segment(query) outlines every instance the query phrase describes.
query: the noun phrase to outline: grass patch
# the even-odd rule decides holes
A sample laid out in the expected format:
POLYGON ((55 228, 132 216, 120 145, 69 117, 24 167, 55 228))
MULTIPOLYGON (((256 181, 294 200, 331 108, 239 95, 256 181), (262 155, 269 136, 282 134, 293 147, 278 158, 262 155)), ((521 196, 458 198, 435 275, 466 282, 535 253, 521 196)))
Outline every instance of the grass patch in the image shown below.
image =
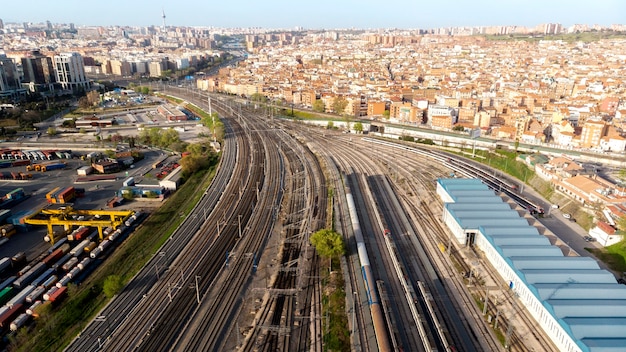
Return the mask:
MULTIPOLYGON (((323 328, 324 334, 323 338, 325 351, 346 351, 350 350, 350 334, 345 304, 346 298, 343 276, 340 264, 336 262, 334 266, 336 269, 329 274, 323 281, 324 282, 322 302, 323 303, 322 312, 324 317, 323 324, 323 328)), ((328 266, 328 259, 325 259, 326 264, 322 264, 322 268, 328 266)))
POLYGON ((130 235, 92 275, 78 287, 70 290, 68 297, 58 308, 53 309, 49 317, 45 319, 40 319, 34 324, 29 334, 18 334, 10 350, 15 351, 44 351, 61 350, 70 343, 73 339, 101 309, 108 301, 105 296, 102 289, 104 281, 109 275, 119 275, 125 285, 145 264, 170 236, 183 220, 191 211, 209 185, 216 172, 216 163, 208 170, 203 170, 192 175, 162 206, 148 217, 134 233, 130 235))
POLYGON ((588 250, 592 253, 609 267, 610 269, 620 273, 626 272, 626 241, 623 241, 604 248, 597 249, 593 249, 589 248, 588 250))

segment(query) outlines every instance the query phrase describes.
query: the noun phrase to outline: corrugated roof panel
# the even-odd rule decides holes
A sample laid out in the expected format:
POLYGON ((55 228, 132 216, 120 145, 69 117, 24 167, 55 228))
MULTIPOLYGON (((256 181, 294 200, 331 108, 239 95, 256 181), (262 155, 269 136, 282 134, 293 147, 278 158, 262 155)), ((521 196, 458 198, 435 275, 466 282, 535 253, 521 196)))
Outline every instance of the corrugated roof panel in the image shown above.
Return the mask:
POLYGON ((535 256, 539 257, 544 256, 563 256, 562 251, 556 247, 552 246, 526 246, 514 245, 512 246, 500 246, 497 248, 504 258, 519 256, 535 256))
POLYGON ((553 312, 553 315, 559 318, 574 317, 626 317, 626 299, 618 300, 588 299, 567 299, 563 300, 549 300, 544 302, 544 306, 553 312))
POLYGON ((613 275, 609 272, 605 270, 570 269, 525 269, 517 271, 522 275, 525 282, 530 284, 543 283, 573 282, 586 283, 613 283, 617 284, 613 275))
POLYGON ((585 338, 580 341, 591 351, 596 352, 623 352, 626 348, 626 338, 585 338))
POLYGON ((447 203, 443 206, 448 209, 453 211, 474 210, 479 209, 483 211, 504 210, 513 210, 509 204, 503 202, 495 203, 484 204, 478 203, 467 203, 447 203))
MULTIPOLYGON (((594 269, 601 269, 594 259, 587 257, 573 257, 551 256, 547 257, 525 256, 516 256, 508 258, 513 267, 519 270, 528 269, 543 269, 547 268, 556 269, 585 269, 589 270, 594 269)), ((622 298, 626 299, 626 295, 622 298)))
POLYGON ((540 284, 530 285, 530 289, 535 292, 537 297, 541 300, 554 299, 580 299, 584 298, 605 299, 626 299, 626 286, 613 283, 606 283, 602 284, 594 283, 590 284, 586 283, 544 283, 540 284))
POLYGON ((614 338, 623 339, 626 334, 626 318, 620 317, 615 318, 607 317, 577 317, 573 318, 564 318, 563 321, 569 328, 572 334, 572 336, 578 339, 595 338, 600 338, 604 339, 609 338, 614 338))
POLYGON ((481 219, 457 219, 461 227, 467 229, 475 229, 477 230, 479 226, 487 225, 490 226, 503 226, 507 225, 516 226, 529 226, 528 221, 522 218, 498 219, 489 219, 483 218, 481 219))
POLYGON ((460 198, 467 197, 475 197, 496 196, 494 192, 492 190, 486 189, 488 190, 476 190, 456 191, 448 192, 451 198, 455 201, 460 198))
MULTIPOLYGON (((462 197, 458 198, 455 202, 456 204, 471 203, 487 204, 494 203, 504 203, 504 201, 501 197, 497 196, 493 195, 495 196, 489 196, 467 197, 462 197)), ((453 204, 451 203, 445 203, 448 204, 453 204)))
POLYGON ((505 226, 499 227, 485 226, 481 226, 478 230, 485 235, 507 234, 514 235, 540 235, 538 231, 535 227, 529 226, 527 222, 526 225, 520 226, 505 226))
POLYGON ((530 246, 551 246, 550 241, 545 237, 538 235, 518 235, 514 236, 500 235, 496 235, 494 236, 490 236, 490 242, 498 246, 511 246, 515 245, 530 246))
POLYGON ((500 219, 511 218, 519 219, 519 213, 511 209, 507 210, 497 210, 489 211, 467 210, 459 210, 457 211, 453 210, 449 210, 450 214, 452 214, 455 218, 459 219, 468 218, 489 218, 500 219))

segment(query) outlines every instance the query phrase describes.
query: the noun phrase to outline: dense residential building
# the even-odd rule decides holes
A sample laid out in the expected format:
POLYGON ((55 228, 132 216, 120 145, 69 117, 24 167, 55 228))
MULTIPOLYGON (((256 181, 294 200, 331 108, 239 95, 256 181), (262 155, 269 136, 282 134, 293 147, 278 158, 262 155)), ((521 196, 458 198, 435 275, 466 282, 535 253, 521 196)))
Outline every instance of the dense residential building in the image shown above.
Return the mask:
POLYGON ((79 89, 88 90, 90 87, 90 81, 86 78, 82 57, 79 53, 73 52, 71 53, 63 53, 54 56, 54 61, 56 73, 56 78, 62 89, 75 90, 79 89))
POLYGON ((6 56, 6 54, 0 54, 0 96, 13 96, 21 89, 20 78, 14 60, 6 56))

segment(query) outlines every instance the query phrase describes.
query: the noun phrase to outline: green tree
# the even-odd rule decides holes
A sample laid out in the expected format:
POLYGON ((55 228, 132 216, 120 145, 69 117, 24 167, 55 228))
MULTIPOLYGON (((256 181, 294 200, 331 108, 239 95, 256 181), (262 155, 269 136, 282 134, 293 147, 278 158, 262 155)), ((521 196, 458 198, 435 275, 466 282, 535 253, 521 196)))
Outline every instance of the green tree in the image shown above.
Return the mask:
POLYGON ((363 131, 363 124, 361 122, 357 122, 353 125, 353 129, 358 133, 362 133, 363 131))
POLYGON ((122 280, 120 276, 118 275, 111 275, 107 277, 106 278, 103 285, 103 291, 104 293, 107 298, 111 298, 115 296, 121 289, 123 286, 122 280))
POLYGON ((345 248, 343 240, 340 234, 336 232, 329 229, 323 229, 316 232, 311 235, 310 240, 311 244, 315 247, 317 251, 322 257, 331 258, 335 258, 340 256, 345 253, 345 248))
POLYGON ((390 112, 389 110, 385 110, 382 115, 383 115, 383 118, 388 119, 390 118, 390 112))
POLYGON ((312 105, 312 109, 317 112, 324 112, 325 110, 325 103, 320 99, 314 101, 312 105))
POLYGON ((251 95, 250 98, 251 101, 264 103, 267 102, 267 97, 259 93, 255 93, 251 95))
POLYGON ((520 142, 519 144, 519 139, 516 139, 514 145, 516 154, 518 151, 519 146, 520 142))
POLYGON ((336 97, 338 98, 335 98, 332 104, 332 107, 335 114, 341 115, 343 114, 348 104, 348 102, 345 98, 341 97, 336 97))
POLYGON ((617 227, 620 231, 622 231, 626 232, 626 216, 623 216, 619 218, 616 223, 617 227))
POLYGON ((329 129, 334 129, 334 122, 332 121, 328 121, 326 128, 329 129))
POLYGON ((47 134, 51 136, 53 136, 57 134, 57 130, 53 127, 49 127, 47 130, 47 134))
POLYGON ((204 148, 201 144, 197 143, 191 143, 187 145, 186 151, 190 152, 192 154, 190 155, 197 156, 202 155, 204 148))

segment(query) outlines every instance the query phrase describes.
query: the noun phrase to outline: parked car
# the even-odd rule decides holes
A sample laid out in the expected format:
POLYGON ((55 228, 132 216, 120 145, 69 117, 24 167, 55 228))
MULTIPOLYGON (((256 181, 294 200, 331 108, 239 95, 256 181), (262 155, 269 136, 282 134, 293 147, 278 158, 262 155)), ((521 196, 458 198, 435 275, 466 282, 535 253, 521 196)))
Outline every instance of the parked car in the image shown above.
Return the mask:
POLYGON ((552 204, 551 208, 552 207, 554 209, 559 209, 559 205, 557 204, 552 204))
POLYGON ((563 216, 565 219, 571 219, 571 215, 568 213, 564 213, 563 216))

